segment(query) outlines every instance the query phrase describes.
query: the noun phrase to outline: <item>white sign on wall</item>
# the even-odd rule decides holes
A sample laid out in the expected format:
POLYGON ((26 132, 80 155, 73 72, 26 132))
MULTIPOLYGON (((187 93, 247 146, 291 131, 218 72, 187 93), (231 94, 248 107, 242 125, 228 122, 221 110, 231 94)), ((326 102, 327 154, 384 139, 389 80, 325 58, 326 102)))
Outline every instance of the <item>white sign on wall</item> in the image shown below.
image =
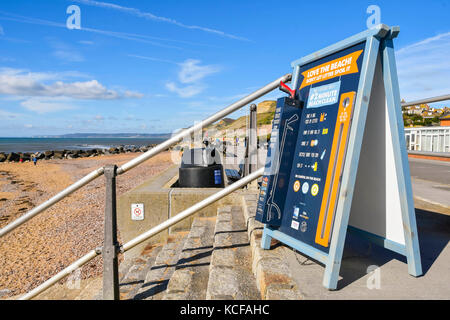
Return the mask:
POLYGON ((144 204, 142 203, 138 203, 140 204, 131 204, 131 219, 137 221, 144 220, 144 204))

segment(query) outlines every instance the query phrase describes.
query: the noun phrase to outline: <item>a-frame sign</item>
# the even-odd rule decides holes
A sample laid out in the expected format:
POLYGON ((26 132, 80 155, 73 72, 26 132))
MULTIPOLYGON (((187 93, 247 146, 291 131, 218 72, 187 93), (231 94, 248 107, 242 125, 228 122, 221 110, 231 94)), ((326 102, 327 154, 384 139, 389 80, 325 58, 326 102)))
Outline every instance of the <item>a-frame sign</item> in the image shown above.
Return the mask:
POLYGON ((297 99, 282 98, 278 99, 263 179, 258 203, 256 219, 265 224, 261 246, 269 250, 272 237, 282 242, 325 265, 324 287, 336 290, 347 230, 359 233, 374 242, 407 257, 408 271, 412 276, 420 276, 422 271, 408 159, 405 142, 393 41, 400 31, 398 27, 390 28, 382 24, 293 62, 293 86, 297 94, 297 99))

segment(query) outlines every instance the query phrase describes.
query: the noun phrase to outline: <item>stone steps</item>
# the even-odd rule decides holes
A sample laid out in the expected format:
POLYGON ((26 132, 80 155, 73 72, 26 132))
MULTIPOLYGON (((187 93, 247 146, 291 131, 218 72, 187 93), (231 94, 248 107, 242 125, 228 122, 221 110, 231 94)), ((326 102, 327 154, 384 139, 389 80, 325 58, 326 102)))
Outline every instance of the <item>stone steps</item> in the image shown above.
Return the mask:
POLYGON ((257 194, 243 194, 241 205, 226 206, 218 208, 217 217, 195 217, 190 231, 176 233, 170 236, 166 244, 147 247, 139 257, 129 262, 123 262, 120 267, 120 283, 121 299, 150 300, 266 300, 285 300, 302 299, 302 295, 296 283, 292 278, 289 268, 285 260, 287 248, 273 240, 271 250, 262 250, 261 243, 263 225, 255 220, 257 194))
MULTIPOLYGON (((178 232, 170 235, 166 243, 149 245, 135 259, 122 261, 119 267, 120 300, 283 300, 303 299, 297 284, 293 279, 286 261, 288 248, 273 240, 270 250, 262 250, 261 243, 263 225, 255 220, 257 194, 246 193, 240 195, 241 205, 224 206, 218 208, 216 217, 194 217, 190 232, 178 232)), ((102 299, 102 279, 101 277, 83 282, 81 288, 76 291, 69 291, 64 288, 52 289, 55 293, 49 291, 37 298, 60 299, 80 300, 93 299, 102 299)))
POLYGON ((193 220, 192 226, 181 253, 175 270, 168 284, 167 290, 163 298, 165 300, 202 300, 206 299, 206 294, 209 276, 209 268, 214 241, 214 232, 216 217, 198 217, 193 220))
POLYGON ((152 245, 146 247, 141 254, 141 255, 133 259, 131 265, 126 264, 121 268, 119 268, 119 284, 120 296, 121 300, 127 300, 132 299, 143 284, 146 275, 153 264, 162 248, 162 245, 152 245))
POLYGON ((242 205, 252 252, 252 269, 256 279, 256 284, 261 293, 262 300, 299 300, 303 298, 297 284, 293 278, 286 260, 287 248, 277 241, 273 239, 271 245, 271 250, 265 250, 261 248, 261 241, 264 225, 255 220, 257 202, 258 194, 248 194, 242 196, 242 205))
POLYGON ((214 249, 212 255, 206 299, 211 300, 256 300, 260 299, 260 295, 256 286, 256 282, 251 269, 251 252, 249 240, 247 234, 247 230, 241 206, 228 206, 223 208, 219 208, 215 226, 214 249))
POLYGON ((142 284, 133 299, 138 300, 160 300, 165 292, 169 281, 175 271, 179 258, 182 249, 186 240, 187 232, 180 232, 170 236, 167 243, 161 250, 157 256, 153 265, 148 271, 142 284))

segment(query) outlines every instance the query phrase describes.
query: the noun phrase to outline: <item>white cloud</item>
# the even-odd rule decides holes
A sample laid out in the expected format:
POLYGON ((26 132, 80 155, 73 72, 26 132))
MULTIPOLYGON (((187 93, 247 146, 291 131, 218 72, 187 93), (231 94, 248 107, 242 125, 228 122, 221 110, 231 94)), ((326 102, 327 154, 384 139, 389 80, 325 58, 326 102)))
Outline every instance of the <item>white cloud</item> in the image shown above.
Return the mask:
POLYGON ((29 110, 35 112, 42 114, 52 112, 74 109, 75 107, 63 100, 55 98, 30 98, 21 102, 20 105, 29 110))
POLYGON ((215 65, 201 65, 201 60, 189 59, 183 62, 178 64, 180 68, 178 75, 178 79, 182 86, 173 81, 166 82, 166 87, 168 90, 177 94, 182 98, 186 98, 194 96, 202 92, 206 89, 206 85, 203 84, 202 81, 205 77, 220 71, 220 67, 215 65))
POLYGON ((57 58, 61 60, 72 62, 80 62, 84 61, 84 57, 79 53, 74 51, 64 50, 55 50, 53 53, 53 55, 57 58))
POLYGON ((5 118, 10 119, 14 119, 19 118, 23 116, 22 114, 14 113, 8 111, 2 110, 0 108, 0 118, 5 119, 5 118))
POLYGON ((210 65, 205 65, 203 66, 199 65, 201 61, 193 59, 189 59, 180 64, 181 68, 180 73, 179 71, 178 77, 181 83, 185 83, 186 84, 191 83, 195 83, 201 80, 205 77, 221 70, 218 66, 210 65))
POLYGON ((67 44, 57 40, 50 40, 50 44, 54 50, 52 55, 61 60, 71 62, 82 62, 85 60, 84 57, 71 46, 67 44))
POLYGON ((234 35, 215 29, 194 25, 187 25, 170 18, 155 15, 149 12, 144 12, 136 8, 126 7, 111 3, 89 0, 73 0, 76 2, 81 3, 87 5, 111 9, 127 13, 138 17, 147 19, 155 21, 163 22, 171 24, 187 29, 199 30, 205 32, 214 34, 233 39, 237 40, 248 41, 246 38, 234 35))
POLYGON ((88 45, 92 45, 96 44, 92 41, 86 40, 82 40, 78 41, 80 44, 88 45))
POLYGON ((166 87, 168 90, 177 94, 181 97, 184 98, 188 98, 196 95, 200 93, 204 90, 204 87, 200 85, 191 85, 183 87, 179 87, 176 83, 172 82, 168 82, 167 84, 166 82, 166 87))
POLYGON ((128 91, 123 95, 116 91, 108 89, 96 80, 66 82, 59 80, 54 80, 70 76, 75 76, 78 74, 62 73, 54 73, 30 72, 23 70, 6 68, 0 70, 0 94, 12 95, 26 97, 67 97, 77 99, 100 100, 105 100, 118 99, 123 97, 128 98, 139 98, 143 96, 137 92, 128 91), (51 83, 47 82, 55 81, 51 83))
POLYGON ((450 60, 448 57, 450 53, 450 32, 446 32, 420 41, 407 46, 396 51, 396 57, 401 97, 407 101, 437 96, 447 94, 450 87, 450 60))
POLYGON ((128 54, 129 57, 132 57, 140 59, 153 61, 158 62, 162 62, 174 64, 179 64, 175 62, 170 60, 163 59, 151 57, 138 55, 132 54, 128 54))
POLYGON ((144 94, 137 92, 127 90, 126 92, 125 90, 124 96, 127 98, 139 98, 139 99, 144 97, 144 94))
MULTIPOLYGON (((192 42, 173 39, 163 38, 146 35, 105 30, 98 29, 92 28, 84 27, 78 31, 83 32, 87 32, 92 33, 99 34, 110 37, 144 43, 160 47, 175 49, 180 50, 185 50, 179 47, 162 43, 157 41, 181 43, 195 45, 209 46, 211 45, 192 42)), ((66 24, 40 19, 33 18, 25 16, 13 14, 5 11, 0 11, 4 16, 0 16, 0 20, 5 20, 28 24, 39 25, 67 29, 66 24)), ((30 41, 19 40, 21 39, 1 38, 4 40, 23 42, 28 42, 30 41)))

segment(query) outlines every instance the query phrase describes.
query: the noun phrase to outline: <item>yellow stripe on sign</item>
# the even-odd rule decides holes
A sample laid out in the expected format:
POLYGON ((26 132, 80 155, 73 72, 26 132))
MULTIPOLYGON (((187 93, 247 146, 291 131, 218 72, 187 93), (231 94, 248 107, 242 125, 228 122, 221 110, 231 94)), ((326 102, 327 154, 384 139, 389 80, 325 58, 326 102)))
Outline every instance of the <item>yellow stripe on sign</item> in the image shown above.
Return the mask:
POLYGON ((327 174, 321 206, 315 241, 319 244, 325 247, 329 246, 330 237, 337 203, 337 197, 339 190, 344 160, 346 152, 348 136, 356 92, 348 92, 341 95, 336 123, 327 174))
POLYGON ((325 81, 327 80, 345 75, 359 72, 357 64, 357 61, 361 54, 362 54, 363 50, 359 50, 354 52, 347 55, 322 64, 302 72, 303 80, 300 87, 300 90, 305 87, 316 83, 325 81))

